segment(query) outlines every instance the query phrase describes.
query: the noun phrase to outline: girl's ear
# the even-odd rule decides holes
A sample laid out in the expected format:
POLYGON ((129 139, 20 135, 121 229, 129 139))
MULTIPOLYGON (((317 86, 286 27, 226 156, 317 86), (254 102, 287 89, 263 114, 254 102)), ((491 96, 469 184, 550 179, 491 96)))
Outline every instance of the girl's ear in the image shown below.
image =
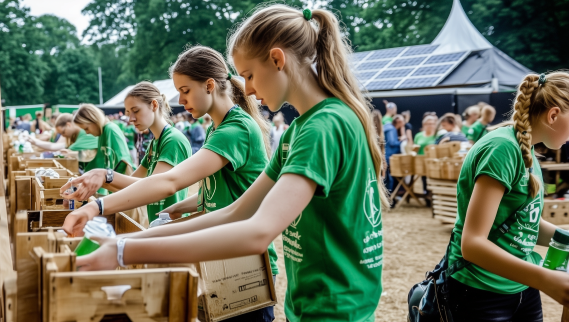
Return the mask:
POLYGON ((550 108, 547 114, 547 124, 552 125, 557 119, 561 111, 559 107, 554 107, 550 108))
POLYGON ((215 81, 211 78, 206 81, 206 92, 209 94, 213 92, 215 88, 215 81))
POLYGON ((283 70, 286 62, 286 57, 284 51, 280 48, 272 48, 270 51, 270 59, 273 64, 278 71, 283 70))
POLYGON ((153 112, 157 112, 155 111, 159 108, 158 103, 156 99, 152 100, 151 104, 151 108, 153 112))

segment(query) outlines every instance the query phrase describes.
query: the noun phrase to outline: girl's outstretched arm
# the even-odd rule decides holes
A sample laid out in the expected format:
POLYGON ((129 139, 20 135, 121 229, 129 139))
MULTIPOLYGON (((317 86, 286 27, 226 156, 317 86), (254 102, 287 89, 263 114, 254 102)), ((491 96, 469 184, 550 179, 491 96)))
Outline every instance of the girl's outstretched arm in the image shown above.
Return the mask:
MULTIPOLYGON (((185 263, 225 259, 263 253, 271 242, 292 222, 299 216, 313 197, 316 187, 316 183, 306 177, 294 174, 285 174, 278 181, 262 201, 259 208, 252 217, 248 219, 204 229, 191 233, 175 236, 138 239, 128 239, 124 251, 124 264, 145 263, 185 263)), ((116 239, 112 238, 100 239, 101 247, 92 254, 77 258, 77 265, 81 266, 81 270, 91 270, 112 269, 117 266, 117 254, 116 239)), ((204 222, 207 217, 220 217, 217 211, 194 220, 204 222)), ((176 227, 182 224, 171 225, 176 227)))

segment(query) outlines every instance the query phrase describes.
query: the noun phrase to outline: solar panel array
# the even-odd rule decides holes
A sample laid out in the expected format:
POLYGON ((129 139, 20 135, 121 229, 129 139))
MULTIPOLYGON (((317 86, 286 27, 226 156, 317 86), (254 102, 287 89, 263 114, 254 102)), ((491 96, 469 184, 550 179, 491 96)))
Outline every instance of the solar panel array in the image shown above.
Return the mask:
POLYGON ((351 57, 356 76, 362 85, 369 91, 410 88, 420 88, 436 86, 445 77, 468 55, 468 51, 448 54, 433 54, 439 45, 421 45, 419 46, 401 47, 374 51, 354 53, 351 57))

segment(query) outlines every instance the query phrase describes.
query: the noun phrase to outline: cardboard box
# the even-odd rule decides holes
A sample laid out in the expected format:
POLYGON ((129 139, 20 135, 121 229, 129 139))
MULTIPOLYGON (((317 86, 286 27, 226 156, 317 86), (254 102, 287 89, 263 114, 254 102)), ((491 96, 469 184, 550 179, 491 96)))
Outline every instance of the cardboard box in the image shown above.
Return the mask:
MULTIPOLYGON (((198 303, 198 319, 203 322, 214 322, 223 320, 267 307, 276 305, 277 300, 268 251, 261 255, 254 255, 224 260, 201 262, 196 267, 200 276, 200 291, 198 303)), ((198 216, 190 216, 173 221, 169 225, 193 219, 198 216)))

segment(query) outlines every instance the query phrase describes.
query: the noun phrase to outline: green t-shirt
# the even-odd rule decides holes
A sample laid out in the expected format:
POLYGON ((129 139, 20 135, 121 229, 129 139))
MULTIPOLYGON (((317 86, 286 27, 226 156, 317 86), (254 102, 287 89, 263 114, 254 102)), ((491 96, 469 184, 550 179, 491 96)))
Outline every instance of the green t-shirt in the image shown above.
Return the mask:
POLYGON ((112 120, 112 122, 118 126, 120 130, 124 133, 125 129, 126 129, 126 125, 122 122, 118 120, 112 120))
POLYGON ((264 172, 275 182, 284 174, 291 173, 307 177, 317 184, 315 194, 307 206, 282 234, 288 285, 285 301, 285 313, 290 322, 307 321, 374 321, 374 316, 382 291, 383 242, 381 209, 379 191, 375 170, 364 129, 353 110, 337 98, 328 98, 319 103, 292 122, 289 129, 283 134, 279 146, 264 172))
MULTIPOLYGON (((207 149, 226 158, 229 162, 225 167, 200 182, 198 202, 198 211, 202 211, 211 212, 228 206, 240 197, 254 182, 268 163, 268 159, 261 130, 253 118, 239 107, 232 109, 218 127, 214 131, 214 126, 210 126, 207 130, 205 142, 202 148, 207 149)), ((278 256, 272 242, 268 249, 270 257, 271 267, 273 274, 278 274, 277 260, 278 256)))
POLYGON ((436 140, 435 135, 429 136, 425 136, 425 131, 417 133, 414 139, 414 143, 420 146, 420 150, 416 153, 419 155, 424 155, 424 151, 425 147, 429 145, 434 144, 436 140))
POLYGON ((132 125, 128 125, 124 131, 125 138, 127 139, 127 146, 129 150, 131 150, 135 149, 136 133, 134 125, 130 124, 132 125))
MULTIPOLYGON (((124 174, 126 170, 126 166, 123 162, 119 165, 120 161, 123 160, 132 166, 132 161, 126 142, 124 135, 117 125, 109 121, 103 128, 101 135, 98 138, 97 152, 94 159, 85 166, 85 172, 95 169, 101 168, 103 169, 107 168, 114 169, 119 173, 124 174)), ((107 190, 102 188, 98 190, 98 194, 106 194, 107 190)))
POLYGON ((384 116, 383 116, 382 120, 382 124, 392 123, 393 118, 390 116, 386 115, 384 116))
POLYGON ((481 123, 480 121, 476 121, 469 129, 467 134, 466 135, 468 140, 470 140, 474 142, 475 143, 488 133, 487 129, 486 131, 486 126, 481 123))
POLYGON ((89 150, 93 150, 98 148, 98 138, 90 134, 88 134, 82 129, 81 128, 75 142, 68 147, 68 149, 74 151, 89 150))
POLYGON ((468 134, 468 132, 470 128, 470 126, 466 125, 463 123, 461 127, 462 134, 463 133, 466 137, 468 134))
MULTIPOLYGON (((450 255, 451 265, 458 257, 462 257, 461 248, 461 238, 468 206, 474 187, 476 178, 481 175, 486 175, 498 181, 506 188, 498 209, 492 228, 494 230, 522 205, 526 206, 515 214, 516 220, 508 232, 497 241, 497 245, 509 253, 528 262, 539 265, 541 258, 533 250, 538 238, 540 217, 543 209, 543 190, 534 198, 528 198, 528 187, 529 173, 523 161, 521 152, 513 127, 503 127, 491 132, 474 145, 465 158, 457 185, 457 194, 458 214, 454 229, 455 237, 451 244, 450 255)), ((454 274, 453 278, 467 285, 480 289, 502 294, 514 294, 525 290, 528 287, 492 273, 474 264, 471 264, 454 274)), ((533 155, 534 175, 542 180, 542 173, 537 159, 533 155)))
MULTIPOLYGON (((160 139, 153 139, 151 143, 150 147, 141 162, 141 166, 147 169, 146 177, 151 176, 158 162, 164 162, 174 167, 190 157, 192 153, 191 147, 188 141, 182 133, 168 124, 167 127, 161 135, 160 139)), ((185 199, 188 193, 188 187, 177 192, 173 195, 157 202, 147 205, 148 218, 150 222, 158 218, 157 214, 166 208, 185 199)))

